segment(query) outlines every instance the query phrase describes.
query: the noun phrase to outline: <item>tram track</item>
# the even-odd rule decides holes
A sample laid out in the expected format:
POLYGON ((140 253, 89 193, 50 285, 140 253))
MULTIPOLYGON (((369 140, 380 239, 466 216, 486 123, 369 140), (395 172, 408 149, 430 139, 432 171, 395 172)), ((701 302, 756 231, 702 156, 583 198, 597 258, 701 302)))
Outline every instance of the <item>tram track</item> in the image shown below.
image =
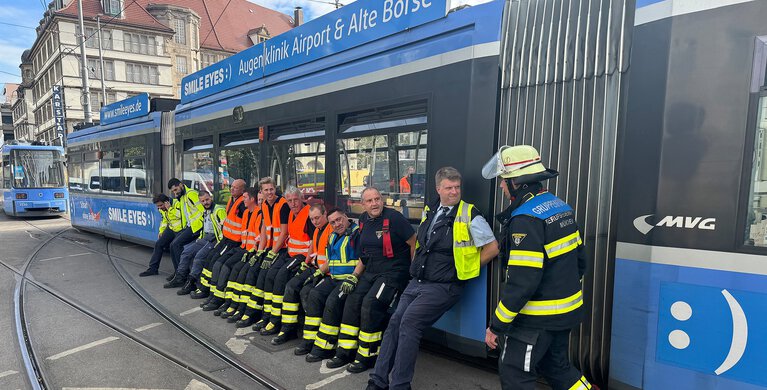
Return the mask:
MULTIPOLYGON (((41 250, 57 239, 65 239, 62 235, 75 229, 70 227, 55 233, 51 233, 28 221, 23 221, 31 226, 49 236, 39 244, 27 258, 20 270, 0 259, 0 266, 9 269, 16 277, 17 281, 14 297, 15 318, 18 340, 27 377, 33 389, 47 389, 52 388, 46 377, 42 362, 35 353, 24 314, 24 292, 28 283, 60 301, 80 313, 94 320, 105 327, 157 354, 214 385, 224 389, 237 387, 210 374, 208 370, 174 354, 160 348, 134 330, 129 328, 90 308, 86 305, 46 284, 35 281, 31 275, 27 275, 29 268, 41 250)), ((269 389, 282 389, 282 387, 248 365, 230 356, 219 348, 211 341, 177 320, 130 278, 117 260, 136 262, 109 254, 109 250, 111 239, 107 239, 106 251, 97 250, 73 239, 66 240, 93 253, 106 256, 119 276, 138 297, 153 311, 201 347, 253 381, 269 389)))

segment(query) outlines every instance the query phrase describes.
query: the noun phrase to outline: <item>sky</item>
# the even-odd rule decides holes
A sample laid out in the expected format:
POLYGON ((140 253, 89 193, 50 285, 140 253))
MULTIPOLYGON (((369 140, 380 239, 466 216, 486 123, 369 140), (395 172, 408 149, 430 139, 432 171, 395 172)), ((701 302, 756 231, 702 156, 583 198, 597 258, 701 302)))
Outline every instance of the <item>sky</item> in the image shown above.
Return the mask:
MULTIPOLYGON (((0 0, 0 85, 7 83, 17 83, 21 81, 19 66, 21 54, 32 45, 36 37, 35 28, 38 24, 50 0, 0 0)), ((335 10, 334 0, 248 0, 254 3, 285 13, 292 16, 295 7, 299 6, 304 9, 306 22, 335 10)), ((452 0, 451 7, 466 4, 472 5, 486 2, 490 0, 452 0)), ((343 6, 356 0, 339 0, 343 6)), ((158 0, 159 4, 163 0, 158 0)))

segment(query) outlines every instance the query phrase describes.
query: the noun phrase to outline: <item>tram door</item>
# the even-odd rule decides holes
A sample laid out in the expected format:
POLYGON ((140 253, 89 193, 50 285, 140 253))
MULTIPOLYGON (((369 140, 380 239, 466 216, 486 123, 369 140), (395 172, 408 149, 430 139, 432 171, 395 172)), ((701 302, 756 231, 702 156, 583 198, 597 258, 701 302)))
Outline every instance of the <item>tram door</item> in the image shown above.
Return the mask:
POLYGON ((269 157, 269 174, 275 181, 281 194, 290 186, 297 187, 303 194, 307 202, 324 200, 325 192, 325 162, 324 121, 320 118, 314 120, 297 122, 269 127, 270 140, 269 157))

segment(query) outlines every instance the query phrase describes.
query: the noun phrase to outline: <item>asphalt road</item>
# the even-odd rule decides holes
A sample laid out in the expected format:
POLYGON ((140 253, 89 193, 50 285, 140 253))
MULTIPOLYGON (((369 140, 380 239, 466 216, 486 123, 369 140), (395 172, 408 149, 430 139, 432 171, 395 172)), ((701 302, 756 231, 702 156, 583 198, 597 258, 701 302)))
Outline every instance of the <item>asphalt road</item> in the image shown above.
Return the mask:
MULTIPOLYGON (((160 276, 137 278, 138 273, 145 269, 151 252, 149 248, 72 229, 64 218, 28 220, 11 219, 0 213, 0 260, 19 272, 31 254, 36 252, 28 273, 29 278, 60 294, 71 304, 85 308, 129 333, 130 337, 79 311, 52 295, 30 284, 25 289, 25 310, 33 348, 54 388, 77 389, 159 389, 260 388, 254 381, 183 333, 146 304, 122 279, 106 254, 110 253, 130 278, 161 307, 163 312, 215 345, 232 358, 267 376, 285 389, 365 389, 369 373, 351 374, 342 369, 328 370, 324 362, 310 364, 293 355, 294 342, 280 348, 269 347, 268 339, 246 329, 237 330, 234 325, 199 309, 199 301, 175 294, 175 290, 161 288, 171 270, 170 258, 163 259, 160 276), (155 352, 142 343, 147 344, 189 364, 190 369, 155 352), (56 238, 41 246, 55 234, 56 238)), ((413 385, 414 389, 500 389, 497 373, 464 364, 453 359, 423 351, 419 355, 413 385)), ((0 389, 23 389, 29 386, 25 381, 26 372, 19 358, 19 349, 14 322, 13 297, 19 275, 0 266, 0 342, 13 348, 0 348, 0 389)))

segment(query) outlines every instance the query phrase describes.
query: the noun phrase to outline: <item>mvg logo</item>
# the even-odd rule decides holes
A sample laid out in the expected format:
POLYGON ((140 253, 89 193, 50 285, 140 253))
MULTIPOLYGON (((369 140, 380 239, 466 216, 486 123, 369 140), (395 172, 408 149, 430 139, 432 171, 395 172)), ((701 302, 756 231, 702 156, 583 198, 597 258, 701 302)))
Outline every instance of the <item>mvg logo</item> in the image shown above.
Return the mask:
POLYGON ((665 227, 690 229, 715 230, 716 218, 672 216, 666 216, 654 225, 649 224, 647 221, 648 218, 653 216, 655 214, 650 214, 635 218, 633 222, 636 229, 643 234, 646 234, 655 227, 665 227))

